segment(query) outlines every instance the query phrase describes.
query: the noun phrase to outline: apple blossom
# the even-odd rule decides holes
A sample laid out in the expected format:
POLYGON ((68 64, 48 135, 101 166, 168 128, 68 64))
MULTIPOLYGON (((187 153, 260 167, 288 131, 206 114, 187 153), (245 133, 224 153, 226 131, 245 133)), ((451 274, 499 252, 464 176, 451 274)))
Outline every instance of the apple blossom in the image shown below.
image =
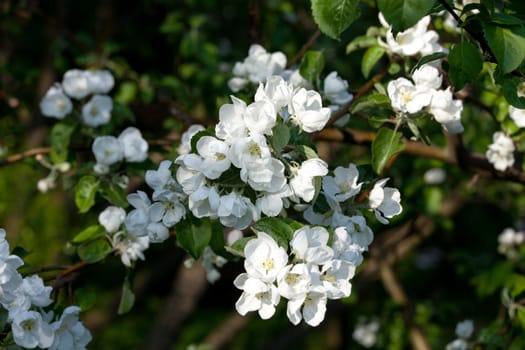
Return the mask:
POLYGON ((55 332, 54 340, 52 344, 49 348, 51 350, 62 350, 66 349, 75 350, 85 350, 92 337, 88 329, 79 321, 78 316, 80 308, 76 306, 68 306, 63 312, 59 319, 51 324, 55 332))
POLYGON ((76 99, 81 99, 92 93, 87 71, 82 70, 78 69, 71 69, 66 71, 63 77, 62 84, 63 88, 67 95, 76 99))
POLYGON ((292 117, 292 121, 298 125, 303 131, 310 133, 322 130, 330 118, 331 113, 330 109, 322 106, 322 100, 320 94, 313 90, 307 90, 304 88, 300 88, 299 90, 295 91, 291 99, 291 102, 288 106, 288 111, 292 117))
POLYGON ((509 114, 510 118, 514 121, 517 126, 521 128, 525 127, 525 109, 519 109, 511 105, 510 107, 509 105, 509 114))
POLYGON ((220 175, 230 167, 231 162, 228 156, 230 148, 228 144, 211 136, 202 136, 197 142, 196 148, 199 155, 203 158, 202 163, 202 172, 208 179, 216 179, 220 177, 220 175))
POLYGON ((108 96, 104 95, 94 95, 87 103, 83 105, 82 110, 82 118, 85 124, 91 127, 95 127, 106 124, 110 121, 111 116, 111 112, 113 108, 113 103, 112 99, 108 96))
POLYGON ((251 240, 245 245, 244 252, 245 259, 244 266, 248 276, 258 279, 266 283, 271 283, 275 281, 281 269, 282 269, 287 265, 288 259, 288 255, 284 248, 280 247, 271 236, 263 232, 257 232, 257 238, 251 240))
POLYGON ((248 128, 245 121, 245 116, 247 107, 245 102, 233 96, 231 96, 233 104, 225 104, 220 107, 219 112, 219 121, 215 127, 215 135, 219 138, 230 144, 240 138, 248 136, 248 128))
POLYGON ((73 107, 72 103, 68 96, 65 95, 60 85, 56 84, 49 88, 40 103, 40 109, 43 115, 47 117, 53 117, 58 119, 62 119, 72 111, 73 107))
POLYGON ((494 168, 498 170, 503 171, 509 167, 512 167, 514 163, 514 154, 515 147, 512 139, 503 133, 498 131, 493 134, 493 143, 489 145, 488 149, 486 152, 486 156, 489 162, 493 164, 494 168))
POLYGON ((190 194, 188 198, 188 206, 194 216, 198 218, 208 217, 213 218, 217 218, 217 212, 219 207, 220 201, 220 196, 215 187, 210 187, 203 184, 190 194))
POLYGON ((291 323, 295 325, 299 324, 303 320, 309 325, 313 327, 318 326, 324 319, 326 311, 327 297, 322 287, 318 286, 312 288, 302 297, 289 300, 287 306, 287 315, 291 323))
POLYGON ((103 226, 108 233, 112 233, 116 232, 124 221, 126 216, 126 212, 123 208, 115 206, 109 206, 100 213, 98 219, 99 223, 103 226))
POLYGON ((389 224, 387 219, 399 214, 402 212, 402 207, 400 203, 400 193, 397 189, 389 187, 384 187, 386 183, 389 179, 388 178, 382 179, 376 182, 369 195, 369 207, 374 210, 374 214, 379 221, 384 224, 389 224))
POLYGON ((289 83, 279 76, 271 76, 264 84, 260 83, 255 95, 254 100, 257 102, 266 100, 271 102, 274 106, 276 112, 280 112, 283 108, 289 104, 291 97, 293 93, 293 86, 289 83))
POLYGON ((54 340, 54 330, 51 325, 43 320, 41 314, 35 311, 23 311, 16 314, 11 324, 13 337, 14 340, 17 345, 27 348, 34 348, 38 347, 43 348, 49 348, 52 344, 54 340))
POLYGON ((96 94, 106 94, 113 88, 114 84, 114 78, 112 74, 107 70, 87 70, 86 73, 90 90, 91 93, 96 94))
POLYGON ((242 229, 248 227, 251 222, 259 220, 260 214, 249 198, 233 192, 229 193, 231 194, 221 196, 217 214, 221 222, 224 226, 242 229))
POLYGON ((204 126, 203 126, 199 124, 193 124, 182 134, 181 139, 181 144, 178 146, 177 151, 179 155, 186 154, 190 152, 191 150, 191 141, 192 137, 196 135, 199 131, 205 130, 204 126))
POLYGON ((346 168, 339 166, 334 170, 335 177, 329 176, 323 177, 323 191, 328 196, 339 202, 343 202, 359 193, 361 191, 362 183, 357 183, 359 176, 358 170, 355 164, 348 164, 350 165, 346 168))
POLYGON ((349 103, 353 99, 353 95, 347 92, 348 86, 348 82, 339 77, 336 71, 333 71, 327 75, 324 81, 323 88, 324 86, 324 93, 331 102, 337 105, 343 105, 349 103))
POLYGON ((289 184, 295 196, 302 198, 305 202, 309 202, 313 199, 315 192, 314 178, 318 176, 325 176, 328 172, 327 164, 319 158, 313 158, 305 161, 300 165, 300 167, 293 170, 294 176, 290 179, 289 184))
POLYGON ((294 232, 292 240, 290 242, 290 246, 295 257, 299 261, 321 265, 326 263, 333 258, 333 250, 327 245, 329 237, 328 231, 322 226, 305 226, 294 232))
POLYGON ((439 123, 441 123, 445 130, 452 133, 459 133, 463 131, 460 121, 463 105, 461 100, 454 100, 449 87, 445 90, 441 90, 435 91, 432 95, 432 99, 429 107, 429 111, 439 123))
POLYGON ((149 246, 149 236, 136 236, 132 234, 126 235, 122 233, 117 233, 112 237, 111 242, 112 246, 116 251, 117 253, 121 255, 121 260, 124 265, 128 267, 131 267, 132 262, 138 259, 144 260, 145 258, 143 253, 149 246))
POLYGON ((278 288, 279 294, 287 299, 295 299, 304 296, 309 289, 311 284, 311 276, 307 264, 301 263, 300 264, 288 265, 280 270, 277 277, 278 288))
POLYGON ((277 288, 274 284, 264 282, 256 278, 250 277, 247 273, 242 273, 233 281, 236 288, 243 290, 243 292, 235 305, 237 312, 243 316, 252 311, 258 311, 259 316, 263 319, 269 319, 275 314, 275 306, 280 302, 280 297, 277 288))
POLYGON ((92 150, 96 160, 98 164, 106 165, 109 166, 118 162, 123 159, 123 152, 121 144, 117 138, 113 136, 100 136, 96 137, 92 145, 92 150))
POLYGON ((147 158, 148 154, 148 143, 143 139, 141 132, 137 128, 133 127, 128 127, 119 135, 118 140, 122 146, 123 157, 129 162, 142 162, 147 158))
POLYGON ((419 88, 406 78, 401 77, 391 81, 387 84, 387 92, 394 110, 404 113, 417 113, 430 104, 432 97, 432 92, 428 90, 421 90, 419 88))

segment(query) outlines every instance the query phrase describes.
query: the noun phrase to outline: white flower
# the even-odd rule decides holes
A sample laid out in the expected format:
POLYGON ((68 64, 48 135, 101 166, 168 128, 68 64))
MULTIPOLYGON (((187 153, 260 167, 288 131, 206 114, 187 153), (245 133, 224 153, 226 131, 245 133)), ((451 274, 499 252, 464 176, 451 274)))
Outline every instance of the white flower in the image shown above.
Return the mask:
POLYGON ((123 152, 121 144, 117 138, 113 136, 99 136, 101 137, 96 137, 92 145, 92 150, 94 154, 96 160, 98 164, 106 165, 108 166, 118 162, 123 159, 123 152))
POLYGON ((426 91, 435 90, 440 88, 442 83, 442 76, 437 68, 428 64, 424 64, 414 71, 412 78, 415 84, 419 90, 426 91))
POLYGON ((324 193, 339 202, 343 202, 359 193, 363 183, 357 183, 359 175, 358 170, 355 164, 349 164, 348 168, 344 168, 339 166, 334 170, 335 177, 329 176, 323 177, 323 189, 324 193))
POLYGON ((198 154, 203 157, 202 166, 202 172, 208 179, 217 179, 225 171, 230 168, 231 162, 228 155, 229 153, 229 145, 223 141, 217 139, 211 136, 203 136, 198 141, 196 146, 198 154))
POLYGON ((355 266, 359 266, 363 260, 362 252, 365 251, 363 247, 353 242, 352 237, 344 226, 336 228, 334 232, 332 248, 334 252, 333 258, 355 266))
POLYGON ((276 279, 280 271, 287 265, 288 259, 288 255, 284 248, 280 247, 272 237, 263 232, 257 232, 257 238, 251 240, 245 245, 244 252, 245 259, 244 266, 249 277, 253 277, 266 283, 273 283, 276 279))
MULTIPOLYGON (((351 292, 351 283, 348 281, 355 275, 355 266, 344 262, 340 260, 332 260, 323 265, 320 271, 319 270, 317 276, 329 299, 338 299, 350 296, 351 292)), ((318 266, 313 266, 313 270, 318 270, 318 266)))
POLYGON ((157 200, 161 196, 167 193, 171 193, 175 192, 178 187, 178 185, 172 175, 171 169, 172 161, 164 160, 159 165, 158 170, 150 170, 146 171, 145 176, 145 181, 154 191, 152 195, 153 200, 157 200))
POLYGON ((280 302, 280 297, 277 288, 274 284, 264 282, 256 278, 250 277, 245 273, 241 273, 233 282, 236 288, 243 290, 243 292, 235 305, 237 312, 243 316, 252 311, 257 311, 262 319, 269 319, 275 314, 275 306, 280 302))
POLYGON ((379 331, 379 322, 375 320, 371 321, 367 323, 364 319, 360 319, 359 323, 356 326, 352 334, 353 339, 361 345, 367 348, 371 348, 375 345, 377 336, 377 332, 379 331))
POLYGON ((353 95, 347 92, 348 86, 348 82, 339 77, 336 71, 333 71, 327 75, 324 81, 323 87, 324 89, 324 93, 328 98, 331 102, 337 105, 343 105, 349 103, 353 99, 353 95))
POLYGON ((87 76, 90 92, 96 94, 106 94, 113 88, 114 84, 114 78, 112 74, 107 70, 90 70, 85 73, 87 76))
POLYGON ((314 287, 307 292, 304 297, 289 300, 287 306, 287 315, 290 321, 295 325, 299 324, 302 319, 309 325, 313 327, 318 326, 324 319, 326 311, 327 296, 321 287, 314 287))
POLYGON ((186 214, 186 208, 184 204, 180 202, 179 198, 177 193, 173 192, 163 192, 157 197, 156 202, 151 205, 150 209, 150 218, 152 218, 152 221, 162 221, 162 224, 168 228, 173 226, 179 222, 186 214))
POLYGON ((399 214, 402 212, 402 207, 400 203, 400 192, 396 188, 384 187, 389 178, 378 180, 375 184, 369 195, 369 207, 374 210, 374 214, 379 221, 384 224, 389 224, 387 219, 399 214))
POLYGON ((218 209, 220 204, 220 196, 215 187, 209 187, 205 185, 201 185, 198 189, 191 193, 188 199, 188 207, 192 212, 195 217, 200 218, 205 217, 216 218, 218 209))
POLYGON ((458 323, 456 326, 455 332, 458 337, 464 339, 468 339, 472 335, 474 328, 473 321, 471 320, 465 320, 463 321, 458 323))
POLYGON ((330 118, 331 112, 330 108, 322 107, 322 99, 320 95, 317 91, 301 88, 295 92, 291 98, 291 102, 288 106, 288 109, 293 121, 304 131, 310 133, 322 130, 330 118))
POLYGON ((519 109, 513 106, 509 106, 509 114, 510 118, 514 121, 517 126, 521 128, 525 127, 525 109, 519 109))
POLYGON ((259 219, 260 215, 256 208, 249 198, 233 192, 229 193, 231 194, 221 196, 219 206, 217 213, 221 223, 225 226, 240 229, 244 229, 249 226, 252 221, 256 221, 259 219))
POLYGON ((100 213, 98 219, 99 223, 103 226, 108 233, 112 233, 116 232, 124 221, 126 216, 126 212, 123 208, 115 206, 109 206, 100 213))
POLYGON ((88 329, 79 321, 78 316, 80 308, 76 306, 70 306, 65 308, 59 320, 55 321, 51 325, 55 331, 55 336, 53 344, 48 348, 51 350, 84 350, 87 348, 87 344, 91 341, 92 337, 88 329))
MULTIPOLYGON (((366 220, 362 215, 346 216, 339 212, 335 212, 332 218, 332 227, 344 227, 347 233, 351 236, 351 240, 352 244, 355 244, 360 247, 362 251, 367 250, 368 246, 372 243, 374 237, 373 232, 366 224, 366 220)), ((356 247, 351 246, 350 249, 356 249, 356 247)), ((358 259, 360 257, 355 257, 358 259)))
MULTIPOLYGON (((137 193, 132 193, 127 195, 127 199, 130 204, 135 208, 128 213, 124 221, 125 226, 128 231, 138 236, 142 236, 147 234, 147 228, 148 224, 152 221, 150 217, 150 212, 151 202, 146 193, 142 191, 137 191, 137 193)), ((160 220, 160 216, 158 219, 160 220)))
POLYGON ((509 167, 512 167, 514 163, 514 155, 513 155, 515 148, 514 144, 511 138, 507 136, 502 132, 495 132, 493 135, 493 143, 489 146, 487 151, 486 156, 489 162, 493 164, 494 168, 498 170, 503 171, 509 167))
POLYGON ((246 110, 246 114, 244 116, 244 120, 248 129, 251 134, 259 134, 272 135, 272 129, 276 123, 276 110, 273 103, 267 100, 259 100, 261 101, 256 101, 247 106, 246 110))
POLYGON ((405 78, 401 77, 388 83, 387 90, 388 95, 391 101, 392 108, 397 111, 405 113, 417 113, 430 104, 432 97, 432 92, 428 90, 419 90, 412 82, 405 78))
POLYGON ((245 102, 233 96, 230 96, 234 104, 225 104, 220 107, 219 112, 219 123, 216 124, 215 129, 216 136, 229 144, 240 138, 246 137, 248 134, 248 129, 244 119, 247 107, 245 102))
POLYGON ((445 130, 452 133, 459 133, 463 131, 463 128, 460 121, 463 105, 461 100, 454 100, 449 87, 445 90, 441 90, 435 91, 432 95, 432 99, 429 107, 429 111, 439 123, 441 123, 445 130))
POLYGON ((498 237, 498 252, 505 255, 511 259, 515 258, 518 254, 517 247, 522 244, 525 240, 525 233, 521 232, 517 232, 512 228, 507 228, 502 231, 498 237))
POLYGON ((29 310, 32 305, 40 307, 46 307, 52 303, 50 296, 52 291, 52 287, 44 285, 42 279, 37 275, 34 275, 25 277, 20 285, 14 292, 16 298, 9 303, 2 304, 9 311, 9 319, 12 320, 18 313, 29 310))
POLYGON ((63 88, 67 95, 76 99, 81 99, 92 93, 91 86, 89 79, 89 74, 85 71, 77 69, 71 69, 64 74, 62 84, 63 88))
POLYGON ((82 108, 82 117, 85 124, 91 127, 95 127, 106 124, 110 121, 112 108, 113 108, 113 101, 109 96, 105 95, 94 95, 82 108))
POLYGON ((299 168, 294 170, 295 174, 290 180, 289 184, 295 196, 302 198, 306 202, 310 202, 313 198, 315 194, 315 189, 314 178, 318 176, 325 176, 328 172, 327 164, 319 158, 314 158, 304 161, 299 168))
POLYGON ((133 127, 128 127, 119 135, 118 139, 122 146, 123 153, 123 157, 129 162, 142 162, 147 158, 148 154, 148 144, 143 138, 141 132, 137 128, 133 127))
POLYGON ((132 261, 136 261, 138 259, 144 260, 145 258, 143 253, 149 246, 149 236, 136 236, 132 234, 126 236, 118 232, 111 240, 112 246, 121 256, 121 260, 124 265, 130 268, 132 261))
POLYGON ((433 185, 437 185, 443 183, 446 179, 446 173, 444 169, 440 168, 430 168, 425 172, 423 177, 426 184, 433 185))
POLYGON ((304 297, 310 288, 311 281, 310 272, 307 265, 300 263, 302 264, 288 265, 280 270, 277 277, 278 289, 280 295, 288 299, 294 299, 304 297))
POLYGON ((254 189, 263 190, 272 186, 271 180, 277 180, 277 178, 273 179, 274 175, 280 178, 279 186, 281 186, 284 179, 284 168, 278 163, 274 162, 271 156, 271 152, 264 136, 255 134, 250 136, 239 139, 232 144, 229 155, 231 161, 236 167, 241 169, 240 176, 242 180, 249 183, 254 189))
POLYGON ((290 102, 291 97, 293 93, 293 86, 287 82, 280 76, 272 76, 267 80, 265 84, 260 83, 254 98, 255 101, 262 101, 266 100, 271 102, 274 106, 276 112, 280 112, 283 107, 287 106, 290 102))
POLYGON ((420 53, 422 56, 429 55, 436 52, 445 51, 437 42, 439 38, 437 33, 431 30, 427 32, 427 28, 430 22, 430 16, 423 17, 416 25, 396 34, 394 38, 391 26, 386 21, 381 13, 379 13, 379 19, 383 26, 389 29, 386 36, 386 43, 379 41, 379 43, 388 48, 392 52, 404 56, 412 56, 420 53))
POLYGON ((51 325, 50 325, 43 320, 41 314, 35 311, 22 311, 15 316, 12 322, 11 326, 14 340, 16 344, 25 348, 34 348, 38 347, 43 348, 47 348, 51 346, 54 340, 54 330, 51 325))
POLYGON ((290 189, 288 185, 284 184, 280 191, 273 193, 264 192, 262 196, 257 198, 256 202, 256 206, 258 210, 268 216, 273 217, 279 215, 285 206, 286 201, 287 202, 286 198, 292 194, 290 189))
POLYGON ((195 154, 191 154, 180 155, 175 161, 179 166, 176 172, 176 180, 182 187, 183 192, 188 195, 196 191, 199 187, 205 183, 205 178, 201 170, 202 168, 202 157, 195 154))
POLYGON ((206 277, 209 283, 215 283, 219 279, 221 275, 217 268, 221 268, 228 261, 224 257, 217 255, 208 245, 204 250, 202 256, 202 265, 206 272, 206 277))
POLYGON ((320 265, 325 264, 333 258, 333 252, 332 248, 328 247, 327 244, 329 237, 328 231, 323 226, 304 226, 294 232, 292 240, 290 242, 290 246, 295 257, 299 260, 308 263, 312 263, 320 265))
POLYGON ((62 119, 68 114, 72 111, 73 106, 71 100, 64 93, 60 85, 56 84, 50 87, 42 99, 40 103, 40 108, 43 115, 47 117, 53 117, 58 119, 62 119))
POLYGON ((462 339, 457 339, 447 344, 445 350, 467 350, 468 348, 468 344, 466 340, 462 339))
MULTIPOLYGON (((235 76, 247 79, 253 83, 265 82, 268 77, 281 73, 286 65, 286 56, 281 52, 268 53, 261 45, 253 44, 249 50, 248 57, 242 62, 237 62, 234 67, 233 72, 235 76)), ((237 87, 242 85, 238 82, 230 84, 232 87, 237 87)))
POLYGON ((191 151, 191 141, 192 137, 198 133, 200 131, 205 130, 204 126, 197 124, 193 124, 182 134, 181 139, 181 143, 177 149, 178 155, 187 154, 191 151))

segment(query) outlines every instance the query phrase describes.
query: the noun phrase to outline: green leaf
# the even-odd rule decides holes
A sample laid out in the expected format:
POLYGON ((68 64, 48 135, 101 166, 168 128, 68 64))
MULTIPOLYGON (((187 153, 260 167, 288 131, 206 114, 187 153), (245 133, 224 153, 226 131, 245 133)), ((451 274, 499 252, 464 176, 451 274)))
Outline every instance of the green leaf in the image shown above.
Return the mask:
POLYGON ((376 64, 383 56, 386 51, 382 46, 376 45, 368 48, 363 56, 361 63, 361 70, 365 78, 369 78, 368 77, 371 71, 376 64))
POLYGON ((131 310, 134 304, 135 300, 135 296, 132 290, 130 279, 128 275, 127 275, 125 279, 123 284, 121 297, 118 309, 118 314, 121 315, 126 313, 131 310))
POLYGON ((411 76, 415 70, 416 70, 423 65, 427 64, 427 63, 447 57, 447 54, 443 52, 438 52, 422 57, 421 57, 416 64, 410 71, 411 76))
POLYGON ((255 238, 254 236, 249 236, 251 237, 245 237, 241 238, 234 242, 231 246, 227 246, 225 247, 226 251, 236 256, 244 257, 244 249, 247 243, 251 240, 255 238))
POLYGON ((525 291, 525 276, 515 273, 510 277, 507 280, 506 286, 509 288, 510 294, 512 298, 516 298, 522 293, 525 291))
POLYGON ((287 146, 290 140, 290 129, 284 124, 279 123, 274 127, 272 129, 272 133, 271 142, 275 152, 279 154, 284 147, 287 146))
POLYGON ((312 0, 311 3, 313 16, 321 31, 328 36, 339 41, 339 35, 353 23, 360 16, 359 4, 359 0, 312 0))
POLYGON ((212 226, 209 218, 196 218, 192 215, 188 213, 185 218, 175 225, 175 229, 177 241, 177 244, 188 252, 193 258, 198 259, 202 254, 205 248, 210 242, 212 234, 212 226))
POLYGON ((363 35, 355 38, 347 45, 346 49, 346 53, 349 54, 352 52, 362 48, 366 48, 377 45, 377 36, 363 35))
POLYGON ((516 315, 519 322, 522 328, 525 330, 525 307, 521 306, 520 305, 517 309, 517 313, 516 315))
POLYGON ((378 0, 377 2, 379 9, 383 14, 386 20, 392 27, 394 35, 401 31, 413 26, 423 17, 429 13, 435 2, 435 0, 378 0))
POLYGON ((88 310, 95 306, 97 299, 97 289, 92 286, 88 286, 86 287, 78 287, 74 288, 73 296, 76 304, 84 311, 88 310))
POLYGON ((113 183, 103 183, 100 188, 102 196, 106 199, 112 204, 123 208, 127 208, 129 204, 126 198, 126 193, 124 189, 118 185, 113 183))
POLYGON ((525 97, 518 96, 518 90, 520 83, 520 79, 516 77, 505 76, 501 83, 502 87, 502 91, 505 98, 509 103, 517 108, 525 109, 525 97))
POLYGON ((80 213, 85 213, 94 205, 95 201, 95 195, 99 187, 99 183, 95 177, 90 175, 86 175, 81 178, 75 187, 75 202, 78 208, 80 213))
POLYGON ((125 105, 129 104, 130 103, 135 99, 138 92, 138 88, 137 83, 136 83, 132 81, 126 81, 122 83, 121 83, 119 88, 115 95, 114 100, 119 103, 125 105))
POLYGON ((483 63, 483 59, 476 45, 466 42, 464 42, 452 47, 448 56, 449 68, 449 76, 456 90, 462 89, 465 84, 475 79, 479 74, 482 68, 483 63))
POLYGON ((308 146, 304 145, 297 145, 293 147, 295 148, 295 150, 301 155, 307 159, 318 158, 320 158, 319 157, 315 150, 308 146))
POLYGON ((77 244, 92 240, 100 237, 104 235, 105 231, 104 227, 100 225, 92 225, 83 230, 74 237, 72 241, 77 244))
POLYGON ((403 150, 404 148, 404 144, 401 139, 402 133, 396 132, 389 128, 383 127, 378 130, 376 137, 372 143, 372 166, 374 170, 377 174, 380 174, 389 159, 395 154, 403 150))
POLYGON ((56 164, 64 162, 67 160, 71 136, 74 130, 74 126, 62 123, 58 123, 54 125, 51 131, 51 147, 52 147, 50 155, 52 161, 56 164))
POLYGON ((370 94, 360 99, 354 104, 350 110, 351 113, 356 113, 363 110, 375 108, 391 108, 391 102, 387 95, 383 94, 370 94))
POLYGON ((105 238, 101 237, 101 238, 94 240, 89 241, 81 245, 77 248, 77 252, 80 258, 88 263, 94 263, 104 259, 107 255, 111 253, 112 248, 108 242, 105 238))
POLYGON ((520 26, 502 27, 490 24, 485 25, 487 42, 495 56, 502 73, 508 73, 518 68, 525 58, 525 28, 520 26))
POLYGON ((325 64, 324 57, 322 51, 307 51, 301 61, 299 68, 300 75, 307 80, 315 85, 318 80, 319 76, 323 69, 325 64))
POLYGON ((192 136, 190 144, 191 144, 191 153, 198 153, 196 147, 198 141, 201 137, 206 136, 210 136, 215 137, 215 132, 212 130, 208 128, 209 129, 202 130, 198 132, 194 135, 192 136))
POLYGON ((282 248, 288 249, 288 242, 292 239, 294 230, 282 218, 266 217, 261 219, 252 225, 252 229, 257 232, 264 232, 266 233, 276 240, 276 241, 282 248))
POLYGON ((490 19, 492 23, 493 23, 510 26, 516 25, 520 26, 525 24, 525 22, 519 18, 508 14, 506 13, 495 13, 491 15, 490 19))
POLYGON ((225 246, 226 244, 224 235, 224 231, 223 227, 218 220, 211 220, 211 230, 212 232, 209 244, 212 249, 216 254, 221 256, 226 257, 227 253, 225 246))

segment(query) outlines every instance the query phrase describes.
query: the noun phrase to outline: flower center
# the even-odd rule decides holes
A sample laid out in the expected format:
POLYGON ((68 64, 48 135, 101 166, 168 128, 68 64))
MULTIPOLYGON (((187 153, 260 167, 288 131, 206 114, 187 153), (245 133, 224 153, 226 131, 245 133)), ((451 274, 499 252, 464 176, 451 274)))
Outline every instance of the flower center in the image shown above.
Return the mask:
POLYGON ((249 154, 255 157, 259 157, 260 158, 262 154, 260 147, 256 142, 251 142, 249 146, 248 147, 249 154))
POLYGON ((262 264, 265 270, 268 271, 274 268, 274 260, 271 258, 267 257, 263 262, 262 264))

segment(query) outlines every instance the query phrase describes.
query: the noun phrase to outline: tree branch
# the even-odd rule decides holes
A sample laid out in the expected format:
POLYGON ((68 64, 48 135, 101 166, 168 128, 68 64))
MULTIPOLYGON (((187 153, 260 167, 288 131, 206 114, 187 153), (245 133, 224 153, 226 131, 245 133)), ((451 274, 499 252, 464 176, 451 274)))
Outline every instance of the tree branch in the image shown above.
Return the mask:
POLYGON ((316 42, 320 36, 321 32, 318 28, 311 36, 308 41, 304 44, 294 57, 288 62, 287 67, 288 68, 296 64, 301 60, 304 55, 316 42))

